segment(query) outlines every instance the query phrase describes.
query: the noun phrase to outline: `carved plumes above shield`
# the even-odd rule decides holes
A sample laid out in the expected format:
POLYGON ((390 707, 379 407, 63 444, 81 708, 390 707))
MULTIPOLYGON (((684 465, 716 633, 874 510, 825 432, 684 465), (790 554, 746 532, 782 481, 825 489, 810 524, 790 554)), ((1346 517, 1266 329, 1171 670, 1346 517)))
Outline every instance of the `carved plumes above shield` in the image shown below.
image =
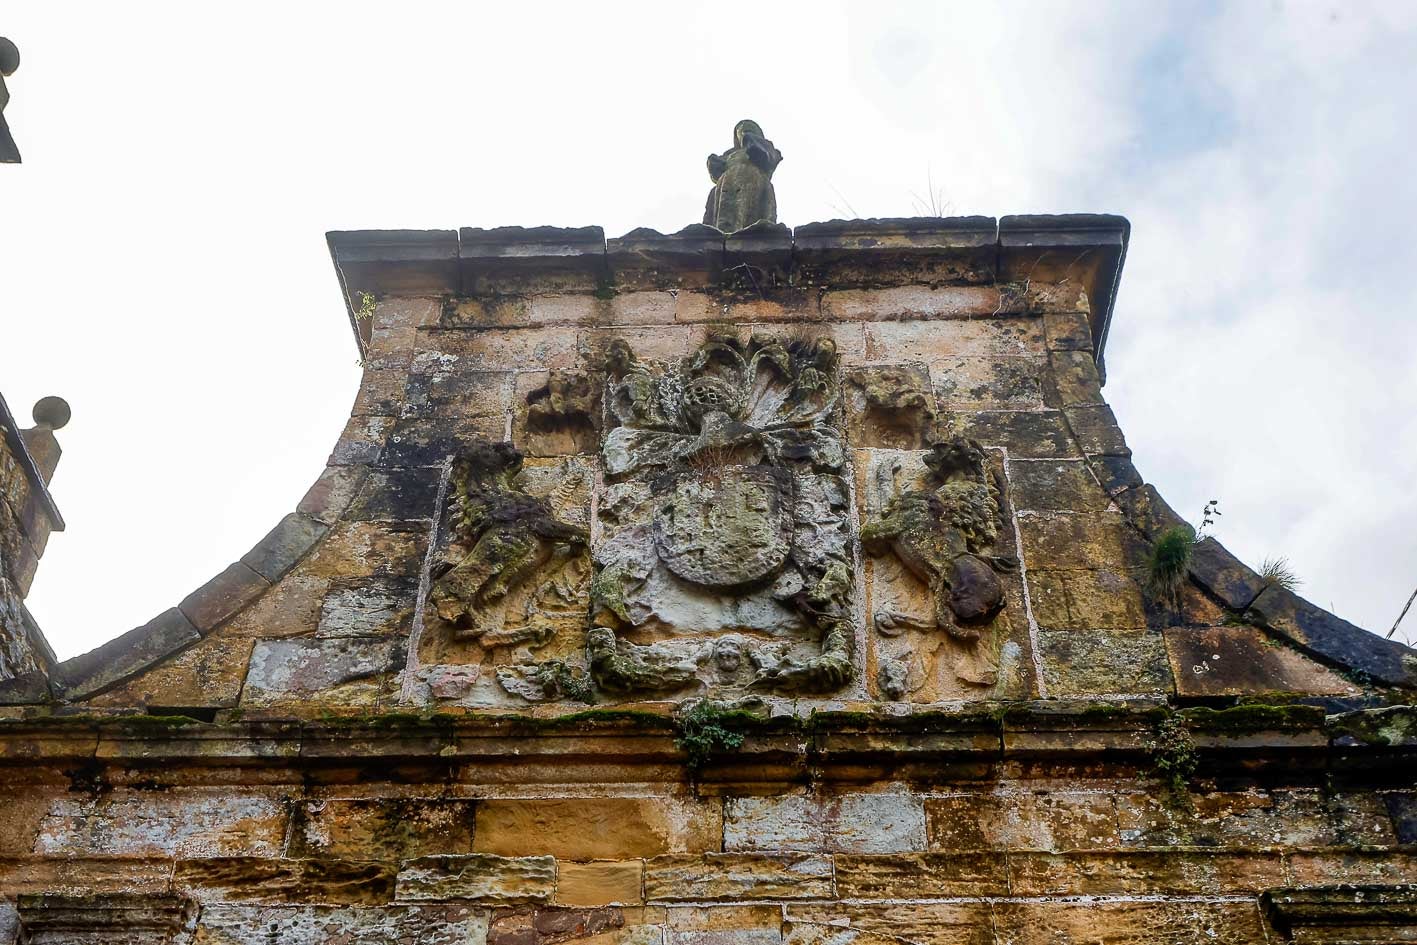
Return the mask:
POLYGON ((762 466, 730 466, 710 475, 689 471, 665 477, 659 484, 653 532, 658 553, 672 573, 683 579, 703 586, 724 589, 748 585, 768 579, 781 568, 791 551, 794 525, 792 476, 784 469, 762 466))

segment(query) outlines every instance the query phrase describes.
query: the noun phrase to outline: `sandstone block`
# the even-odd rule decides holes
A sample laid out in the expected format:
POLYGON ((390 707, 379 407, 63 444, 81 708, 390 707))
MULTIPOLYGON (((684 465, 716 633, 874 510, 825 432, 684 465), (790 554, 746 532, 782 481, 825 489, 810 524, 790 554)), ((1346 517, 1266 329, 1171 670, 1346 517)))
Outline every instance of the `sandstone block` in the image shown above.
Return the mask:
POLYGON ((821 312, 824 319, 851 321, 958 319, 994 314, 999 308, 998 290, 989 286, 952 286, 936 288, 919 285, 869 289, 836 290, 824 293, 821 300, 821 312))
POLYGON ((1106 941, 1139 945, 1164 942, 1168 945, 1210 945, 1214 943, 1254 943, 1267 941, 1257 907, 1253 901, 1103 902, 1056 901, 1004 903, 994 909, 997 945, 1053 945, 1057 943, 1097 941, 1098 929, 1106 929, 1106 941))
POLYGON ((241 559, 242 563, 270 582, 275 582, 293 566, 325 533, 326 525, 299 513, 292 513, 287 515, 241 559))
POLYGON ((1144 794, 1120 794, 1116 796, 1117 820, 1123 845, 1130 848, 1181 846, 1256 849, 1348 847, 1359 846, 1382 847, 1395 845, 1396 837, 1382 800, 1376 793, 1333 793, 1312 789, 1264 791, 1219 791, 1193 795, 1190 809, 1168 805, 1155 796, 1144 794))
POLYGON ((700 855, 670 855, 653 858, 646 863, 645 896, 647 901, 688 901, 782 899, 787 900, 829 898, 833 893, 833 872, 831 858, 806 854, 711 853, 700 855))
POLYGON ((1065 406, 1063 411, 1079 448, 1089 457, 1103 455, 1129 457, 1131 453, 1111 408, 1103 404, 1086 406, 1065 406))
POLYGON ((1047 368, 1043 376, 1043 388, 1044 402, 1051 407, 1067 407, 1083 405, 1099 405, 1104 403, 1101 387, 1101 381, 1096 364, 1090 351, 1065 351, 1049 351, 1047 368))
POLYGON ((1010 496, 1016 508, 1041 511, 1103 511, 1110 505, 1110 500, 1093 476, 1086 463, 1081 460, 1035 460, 1018 459, 1010 461, 1008 468, 1010 496))
POLYGON ((383 904, 393 899, 395 867, 391 864, 332 859, 299 859, 244 857, 214 859, 183 859, 176 863, 173 884, 176 889, 202 902, 225 901, 314 904, 383 904))
POLYGON ((1075 513, 1044 512, 1018 516, 1018 524, 1025 557, 1029 570, 1114 569, 1140 566, 1147 558, 1147 545, 1119 514, 1102 512, 1075 513))
POLYGON ((331 857, 358 860, 396 861, 439 853, 466 854, 474 852, 473 842, 475 818, 473 801, 453 798, 370 798, 309 801, 295 805, 288 853, 294 857, 331 857))
POLYGON ((527 910, 501 911, 494 913, 487 932, 487 945, 551 945, 567 941, 619 942, 627 920, 624 910, 617 908, 575 909, 551 907, 527 910))
POLYGON ((928 798, 925 802, 931 850, 949 852, 1106 850, 1119 847, 1113 798, 1109 794, 1059 791, 1049 793, 965 794, 928 798))
POLYGON ((704 325, 666 325, 664 326, 642 327, 597 328, 585 330, 580 334, 577 344, 582 360, 591 363, 603 363, 603 357, 612 342, 617 340, 625 342, 641 361, 669 361, 691 354, 708 336, 704 325))
POLYGON ((325 943, 343 945, 388 945, 392 943, 416 943, 420 945, 466 945, 483 941, 487 927, 487 912, 463 905, 437 905, 383 908, 352 908, 348 906, 288 906, 212 903, 203 907, 195 938, 196 945, 270 945, 274 943, 325 943))
POLYGON ((188 647, 162 660, 128 680, 97 694, 86 697, 87 704, 94 706, 130 707, 137 705, 228 708, 237 704, 252 644, 249 636, 233 632, 231 623, 188 647))
POLYGON ((999 447, 1007 450, 1012 458, 1072 458, 1080 455, 1062 413, 1050 410, 1025 411, 979 411, 960 415, 961 431, 964 435, 977 440, 985 447, 999 447))
POLYGON ((1043 352, 1041 318, 1001 318, 968 320, 872 322, 865 326, 867 360, 923 361, 929 363, 960 357, 984 357, 1000 355, 1035 355, 1043 352))
MULTIPOLYGON (((409 523, 412 527, 427 531, 427 522, 435 519, 438 509, 438 484, 442 476, 441 465, 425 466, 406 466, 400 469, 371 469, 346 513, 346 519, 350 521, 384 521, 395 524, 409 523)), ((452 449, 452 445, 445 445, 440 449, 452 449)), ((349 577, 349 575, 332 575, 332 577, 349 577)))
POLYGON ((412 374, 409 379, 406 399, 399 413, 401 418, 420 417, 456 417, 473 415, 502 418, 510 408, 514 372, 510 370, 491 370, 492 364, 483 364, 470 369, 439 370, 412 374))
POLYGON ((1286 882, 1286 871, 1280 853, 1227 853, 1171 851, 1142 853, 1064 854, 1016 853, 1008 856, 1008 882, 1014 896, 1165 896, 1255 894, 1286 882))
POLYGON ((1143 479, 1129 457, 1113 456, 1092 456, 1087 461, 1094 475, 1105 492, 1113 497, 1142 485, 1143 479))
POLYGON ((549 901, 555 889, 556 861, 550 856, 506 857, 483 854, 423 856, 406 862, 397 874, 396 897, 401 901, 436 900, 471 900, 494 904, 513 904, 549 901))
POLYGON ((584 798, 493 799, 482 802, 477 809, 477 849, 506 856, 546 854, 569 860, 624 859, 654 856, 664 853, 692 853, 721 849, 723 815, 719 801, 672 797, 584 798))
POLYGON ((279 856, 285 835, 288 811, 282 799, 271 794, 234 793, 227 789, 189 788, 164 792, 118 791, 91 800, 72 796, 56 799, 41 826, 34 851, 43 854, 140 856, 158 854, 198 857, 245 856, 279 856))
POLYGON ((170 891, 173 863, 169 856, 142 857, 88 856, 69 853, 50 856, 30 856, 0 860, 0 887, 7 897, 30 894, 86 895, 96 893, 164 893, 170 891))
POLYGON ((1054 570, 1030 568, 1027 575, 1030 597, 1035 616, 1040 626, 1052 630, 1137 630, 1146 627, 1147 615, 1143 592, 1132 572, 1105 569, 1087 570, 1054 570))
POLYGON ((990 357, 957 357, 931 364, 931 370, 936 378, 935 388, 937 397, 942 406, 960 410, 1037 409, 1043 406, 1041 383, 1042 364, 1039 358, 1031 356, 994 356, 990 357))
POLYGON ((332 529, 328 536, 300 566, 299 573, 331 580, 340 579, 345 580, 373 576, 415 576, 421 566, 429 530, 426 523, 407 524, 361 521, 340 522, 332 529))
POLYGON ((781 942, 782 932, 781 907, 774 905, 750 906, 672 907, 667 910, 666 942, 670 945, 770 945, 781 942))
POLYGON ((1251 695, 1269 692, 1357 696, 1360 690, 1333 670, 1288 647, 1258 628, 1239 626, 1169 627, 1164 634, 1166 649, 1179 694, 1184 697, 1213 697, 1251 695))
POLYGON ((1298 886, 1322 886, 1331 884, 1338 878, 1352 884, 1390 884, 1411 882, 1413 876, 1417 876, 1417 852, 1390 850, 1334 850, 1330 851, 1299 851, 1286 854, 1292 884, 1298 886))
POLYGON ((205 634, 257 598, 270 587, 270 581, 238 561, 186 597, 178 607, 199 633, 205 634))
POLYGON ((993 910, 989 901, 969 901, 878 903, 787 903, 785 907, 789 942, 816 945, 900 945, 905 942, 920 945, 993 945, 993 910))
POLYGON ((337 520, 357 492, 363 480, 365 470, 343 466, 328 466, 309 489, 298 505, 296 511, 328 526, 337 520))
POLYGON ((395 416, 366 416, 354 415, 347 423, 328 459, 328 466, 335 467, 372 464, 379 458, 388 435, 396 421, 395 416))
POLYGON ((429 373, 452 370, 457 371, 485 370, 489 366, 515 366, 520 370, 570 368, 578 359, 577 330, 570 327, 545 327, 539 328, 428 330, 419 333, 420 350, 416 353, 412 363, 413 373, 429 373))
POLYGON ((323 597, 318 620, 317 637, 364 637, 385 635, 405 630, 411 620, 416 601, 416 584, 404 577, 375 576, 334 582, 323 597))
POLYGON ((1171 692, 1172 680, 1160 634, 1143 630, 1039 630, 1039 654, 1050 697, 1121 696, 1164 696, 1171 692))
POLYGON ((400 641, 380 638, 344 637, 311 639, 303 638, 258 641, 253 649, 242 698, 244 703, 263 704, 319 694, 328 701, 334 688, 362 682, 377 686, 377 677, 396 671, 401 663, 400 641))
POLYGON ((202 638, 196 628, 178 608, 171 608, 147 623, 87 653, 64 662, 59 668, 56 680, 63 688, 68 699, 85 698, 139 671, 158 659, 187 647, 202 638))
POLYGON ((28 855, 33 849, 40 826, 50 809, 57 789, 32 787, 22 791, 16 786, 12 786, 4 803, 0 805, 0 857, 28 855))
POLYGON ((484 298, 462 298, 450 301, 441 311, 435 327, 443 328, 469 328, 522 327, 530 325, 530 300, 527 296, 512 295, 508 296, 491 296, 484 298))
POLYGON ((1051 350, 1068 350, 1091 351, 1093 346, 1090 328, 1086 314, 1082 312, 1048 312, 1043 315, 1046 345, 1051 350))
POLYGON ((847 899, 905 899, 1003 896, 1009 894, 1009 876, 1004 855, 995 853, 915 853, 906 855, 838 855, 834 857, 838 896, 847 899))
POLYGON ((558 905, 572 906, 634 905, 642 901, 643 864, 641 860, 577 862, 560 860, 557 866, 557 879, 555 901, 558 905))
POLYGON ((726 803, 724 819, 724 845, 726 850, 775 850, 871 853, 891 853, 924 850, 926 846, 924 805, 918 796, 899 794, 854 794, 838 796, 791 796, 730 798, 726 803))
POLYGON ((377 415, 382 416, 397 416, 405 403, 408 372, 402 365, 380 368, 370 366, 364 372, 352 411, 353 416, 377 415))

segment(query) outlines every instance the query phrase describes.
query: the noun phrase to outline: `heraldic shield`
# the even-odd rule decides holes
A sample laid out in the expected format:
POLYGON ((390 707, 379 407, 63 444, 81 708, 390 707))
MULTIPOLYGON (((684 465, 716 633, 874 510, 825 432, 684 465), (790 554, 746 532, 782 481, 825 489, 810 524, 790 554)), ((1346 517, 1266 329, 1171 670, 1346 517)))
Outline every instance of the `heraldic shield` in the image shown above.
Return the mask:
POLYGON ((723 589, 751 585, 776 575, 791 551, 794 524, 792 475, 784 468, 760 466, 728 466, 708 476, 692 472, 665 475, 656 485, 665 492, 655 511, 653 535, 661 559, 676 576, 702 586, 723 589))

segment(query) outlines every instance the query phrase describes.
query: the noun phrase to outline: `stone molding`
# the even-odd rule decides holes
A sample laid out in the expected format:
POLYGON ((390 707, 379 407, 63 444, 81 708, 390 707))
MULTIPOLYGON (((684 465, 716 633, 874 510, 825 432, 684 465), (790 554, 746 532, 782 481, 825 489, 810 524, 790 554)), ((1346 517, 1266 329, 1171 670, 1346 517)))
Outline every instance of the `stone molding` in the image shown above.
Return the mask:
POLYGON ((195 918, 195 904, 185 898, 174 895, 118 894, 65 895, 45 894, 19 896, 17 903, 19 922, 19 945, 167 945, 195 918))
POLYGON ((1321 887, 1281 888, 1264 892, 1262 901, 1274 926, 1291 941, 1308 945, 1340 945, 1351 942, 1407 942, 1417 935, 1417 883, 1394 885, 1361 885, 1345 884, 1321 887))
MULTIPOLYGON (((1417 762, 1417 718, 1412 707, 1362 710, 1327 716, 1315 706, 1241 706, 1226 710, 1195 708, 1172 713, 1158 700, 1100 704, 1047 700, 968 710, 930 708, 902 715, 868 711, 868 703, 837 711, 739 721, 743 745, 715 758, 696 775, 700 783, 792 783, 879 778, 991 779, 1007 766, 1027 765, 1035 772, 1103 763, 1143 774, 1151 769, 1157 723, 1170 716, 1182 723, 1199 760, 1198 776, 1325 773, 1334 783, 1402 778, 1417 762)), ((399 764, 400 771, 434 773, 461 768, 472 781, 482 772, 501 779, 510 764, 526 782, 574 780, 577 769, 595 773, 593 778, 630 784, 660 778, 684 762, 670 703, 656 703, 639 711, 603 710, 540 718, 513 715, 393 713, 303 720, 246 712, 243 720, 207 724, 183 717, 74 715, 0 721, 0 736, 7 747, 0 766, 96 764, 194 767, 222 784, 221 769, 262 767, 322 771, 321 779, 361 776, 351 759, 399 764)))

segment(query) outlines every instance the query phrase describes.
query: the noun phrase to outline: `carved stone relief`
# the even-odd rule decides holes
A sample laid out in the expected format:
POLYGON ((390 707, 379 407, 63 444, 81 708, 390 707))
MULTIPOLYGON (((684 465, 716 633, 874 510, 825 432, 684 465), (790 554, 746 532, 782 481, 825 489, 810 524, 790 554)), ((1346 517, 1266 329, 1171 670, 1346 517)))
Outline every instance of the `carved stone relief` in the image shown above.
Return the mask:
POLYGON ((1001 661, 1016 663, 1021 649, 1013 630, 1024 625, 1006 611, 1009 600, 1017 596, 1013 543, 1001 505, 1002 479, 977 443, 959 436, 920 452, 873 451, 866 474, 873 509, 861 531, 862 548, 871 556, 870 605, 875 638, 875 683, 885 698, 924 701, 964 697, 1001 684, 1001 661))
POLYGON ((928 368, 922 364, 857 367, 846 375, 846 383, 849 429, 852 443, 857 446, 899 449, 918 449, 925 445, 937 416, 928 368))
POLYGON ((721 332, 680 363, 642 364, 623 343, 611 348, 606 404, 610 420, 601 448, 607 483, 600 498, 589 650, 594 677, 611 692, 670 692, 690 687, 822 692, 837 689, 850 679, 852 579, 849 514, 835 345, 828 339, 785 341, 756 336, 747 341, 721 332))
POLYGON ((448 508, 442 543, 432 567, 421 655, 431 698, 473 704, 495 704, 509 695, 532 701, 587 697, 589 692, 583 654, 590 573, 588 518, 589 492, 594 473, 586 459, 540 460, 529 466, 510 443, 474 442, 454 464, 448 487, 448 508))
POLYGON ((594 369, 550 370, 544 384, 531 390, 526 396, 524 434, 527 441, 519 444, 534 455, 545 455, 590 452, 598 450, 598 434, 601 427, 601 396, 604 384, 604 372, 594 369))

